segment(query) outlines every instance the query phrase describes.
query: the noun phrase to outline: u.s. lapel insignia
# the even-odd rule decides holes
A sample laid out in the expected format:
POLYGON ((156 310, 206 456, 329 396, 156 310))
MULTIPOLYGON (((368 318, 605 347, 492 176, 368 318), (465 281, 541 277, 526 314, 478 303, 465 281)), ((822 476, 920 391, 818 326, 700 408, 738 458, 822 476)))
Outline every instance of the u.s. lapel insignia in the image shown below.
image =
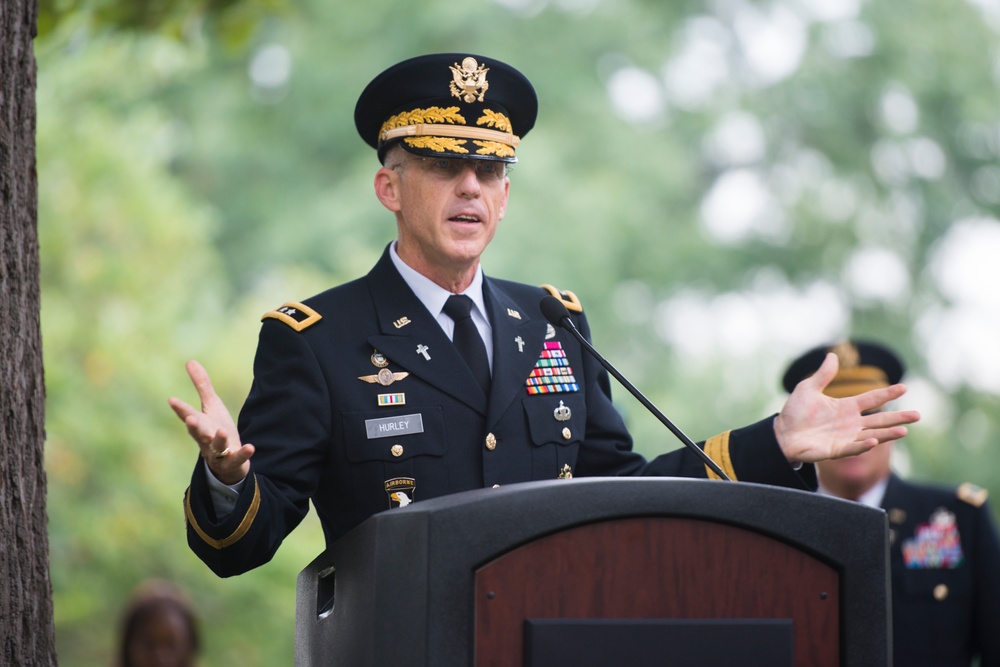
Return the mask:
POLYGON ((398 319, 393 322, 393 326, 398 329, 400 329, 405 326, 412 322, 408 317, 405 316, 398 319))
POLYGON ((389 508, 404 507, 410 504, 415 498, 415 478, 402 477, 386 480, 383 484, 389 500, 389 508))
POLYGON ((510 308, 507 308, 507 315, 515 319, 522 320, 521 316, 519 312, 510 308))

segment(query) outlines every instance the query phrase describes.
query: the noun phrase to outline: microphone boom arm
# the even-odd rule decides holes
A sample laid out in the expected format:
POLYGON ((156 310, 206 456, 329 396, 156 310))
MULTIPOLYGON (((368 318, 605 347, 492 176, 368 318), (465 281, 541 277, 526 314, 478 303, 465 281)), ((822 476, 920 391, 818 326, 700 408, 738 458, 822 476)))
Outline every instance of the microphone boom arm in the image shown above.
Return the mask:
MULTIPOLYGON (((710 457, 676 426, 623 375, 599 353, 596 349, 579 331, 567 313, 560 315, 557 323, 563 328, 567 329, 593 356, 614 377, 638 400, 652 413, 685 445, 690 449, 717 475, 721 478, 728 481, 733 481, 718 465, 714 460, 710 457)), ((542 308, 543 313, 549 319, 546 308, 542 308)), ((559 301, 554 297, 545 297, 554 301, 559 301)))

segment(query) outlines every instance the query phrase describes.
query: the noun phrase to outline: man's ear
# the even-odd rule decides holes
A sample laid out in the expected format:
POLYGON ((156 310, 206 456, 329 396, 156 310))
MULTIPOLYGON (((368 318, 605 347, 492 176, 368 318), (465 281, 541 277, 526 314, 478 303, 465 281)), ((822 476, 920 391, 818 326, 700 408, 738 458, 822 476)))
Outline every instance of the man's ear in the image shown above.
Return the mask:
POLYGON ((504 193, 502 202, 500 208, 498 212, 498 219, 502 221, 506 214, 507 203, 509 196, 510 182, 509 178, 505 178, 504 183, 504 193))
POLYGON ((383 167, 376 172, 374 183, 375 193, 380 202, 389 210, 393 212, 400 212, 399 181, 399 174, 395 170, 383 167))

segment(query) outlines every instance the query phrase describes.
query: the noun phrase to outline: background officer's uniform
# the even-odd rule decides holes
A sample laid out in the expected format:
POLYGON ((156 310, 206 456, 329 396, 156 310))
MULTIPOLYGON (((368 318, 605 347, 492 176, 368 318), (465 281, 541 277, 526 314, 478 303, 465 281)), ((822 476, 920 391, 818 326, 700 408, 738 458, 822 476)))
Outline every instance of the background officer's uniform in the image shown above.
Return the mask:
MULTIPOLYGON (((901 667, 1000 667, 1000 540, 987 502, 987 492, 968 483, 956 489, 909 482, 892 473, 860 497, 857 501, 886 510, 890 529, 891 608, 894 664, 901 667)), ((791 392, 799 381, 812 374, 831 350, 840 358, 840 370, 824 392, 835 397, 851 396, 900 381, 904 372, 902 361, 887 347, 870 341, 845 341, 835 345, 813 348, 791 363, 783 378, 784 389, 791 392)))
POLYGON ((894 650, 894 664, 901 666, 969 667, 974 655, 980 655, 980 667, 997 667, 1000 663, 1000 544, 983 489, 965 484, 957 490, 910 483, 894 475, 889 480, 881 505, 889 516, 894 650))

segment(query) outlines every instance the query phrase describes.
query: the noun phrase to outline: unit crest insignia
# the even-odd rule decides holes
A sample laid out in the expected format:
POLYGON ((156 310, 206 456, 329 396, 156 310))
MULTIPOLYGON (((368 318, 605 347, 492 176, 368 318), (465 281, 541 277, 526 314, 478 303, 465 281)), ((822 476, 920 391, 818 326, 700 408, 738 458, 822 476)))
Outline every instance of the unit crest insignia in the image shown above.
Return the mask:
POLYGON ((379 350, 374 350, 371 356, 371 360, 374 366, 380 368, 384 368, 388 366, 389 362, 385 355, 378 351, 379 350))

